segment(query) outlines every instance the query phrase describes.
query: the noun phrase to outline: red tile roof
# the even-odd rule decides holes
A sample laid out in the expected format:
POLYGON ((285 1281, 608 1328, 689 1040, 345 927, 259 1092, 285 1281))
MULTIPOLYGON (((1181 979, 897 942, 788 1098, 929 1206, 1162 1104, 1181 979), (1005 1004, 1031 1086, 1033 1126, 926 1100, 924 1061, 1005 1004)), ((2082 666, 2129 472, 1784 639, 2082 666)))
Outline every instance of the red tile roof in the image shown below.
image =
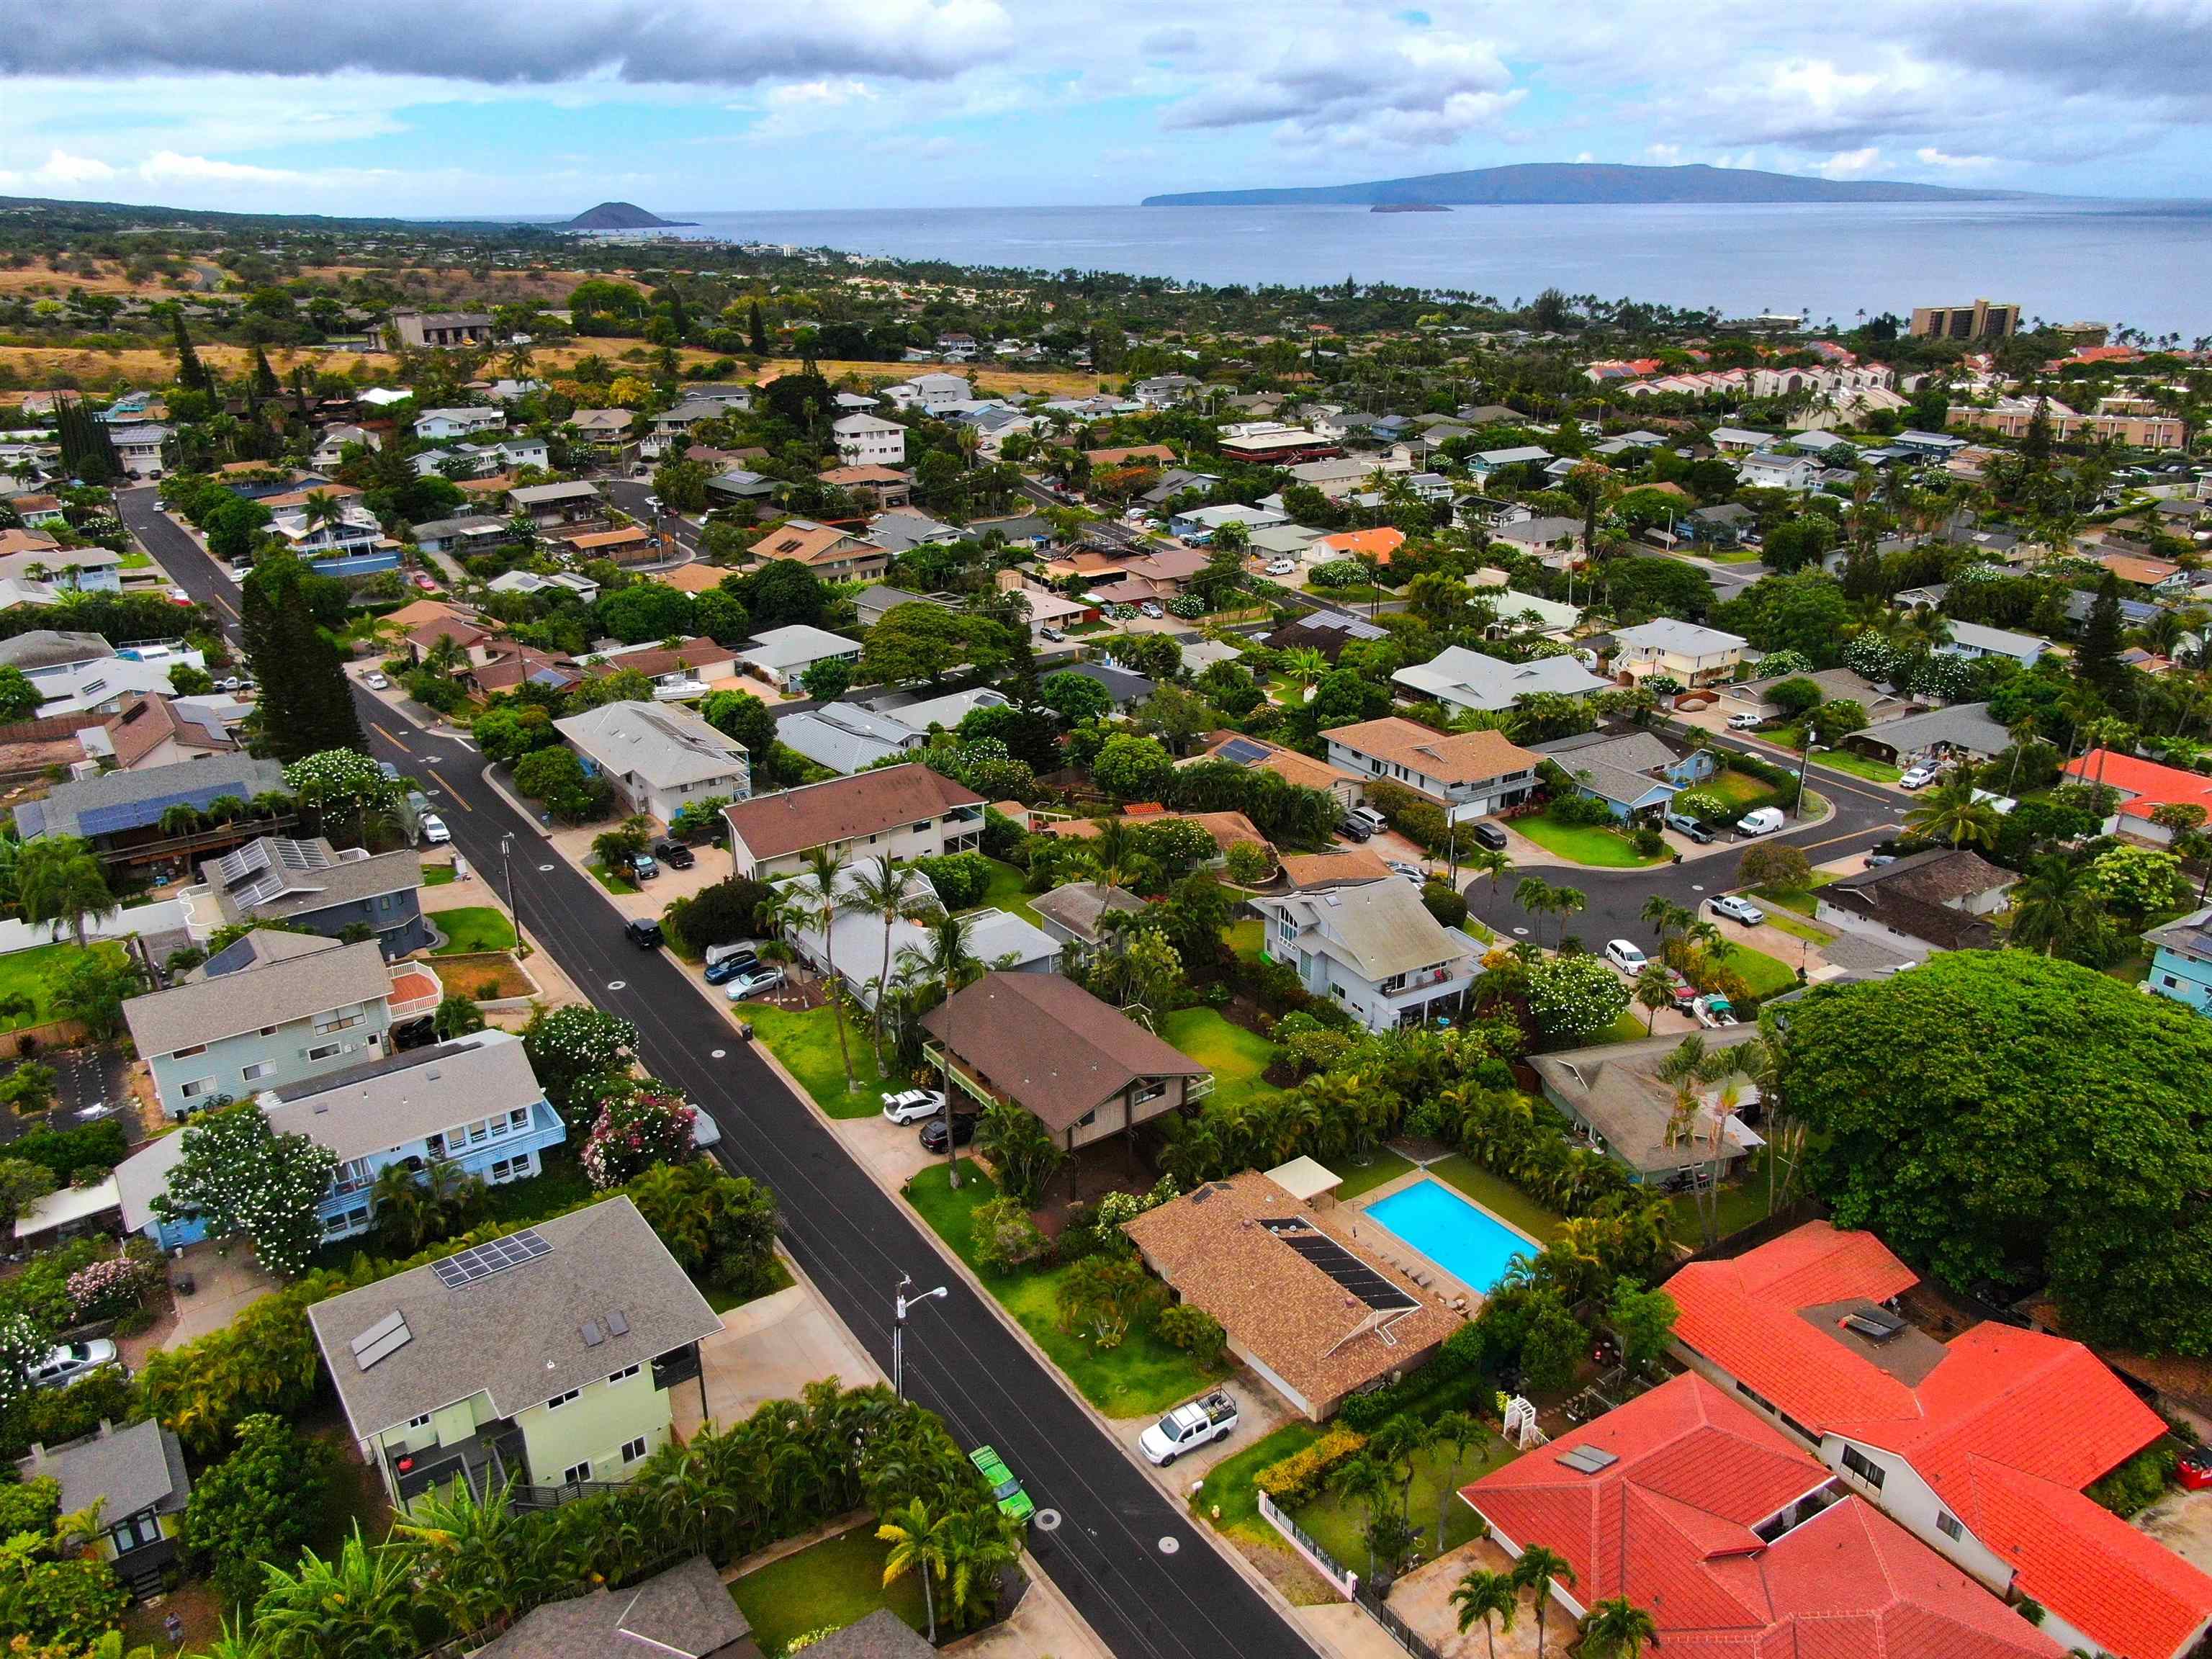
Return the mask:
POLYGON ((1905 1338, 1887 1369, 1807 1312, 1856 1299, 1882 1302, 1911 1286, 1916 1276, 1869 1235, 1846 1233, 1818 1221, 1729 1261, 1692 1264, 1666 1283, 1679 1310, 1675 1336, 1815 1434, 1840 1436, 1905 1459, 1973 1535, 2013 1568, 2017 1588, 2113 1652, 2140 1659, 2171 1659, 2212 1619, 2212 1578, 2081 1497, 2081 1490, 2162 1435, 2165 1424, 2083 1346, 2045 1334, 1984 1322, 1942 1346, 1929 1367, 1903 1364, 1905 1338))
POLYGON ((1652 1613, 1669 1659, 2051 1659, 2059 1650, 1969 1578, 1863 1501, 1847 1495, 1767 1544, 1753 1528, 1832 1481, 1826 1468, 1701 1377, 1687 1373, 1483 1478, 1462 1493, 1515 1550, 1539 1543, 1565 1556, 1576 1574, 1569 1593, 1583 1607, 1620 1595, 1652 1613), (1615 1462, 1584 1474, 1560 1460, 1581 1446, 1611 1453, 1615 1462))
POLYGON ((2106 784, 2129 797, 2119 805, 2119 814, 2148 819, 2157 805, 2171 803, 2195 803, 2212 810, 2212 778, 2135 757, 2100 749, 2093 750, 2070 763, 2065 771, 2071 780, 2106 784))

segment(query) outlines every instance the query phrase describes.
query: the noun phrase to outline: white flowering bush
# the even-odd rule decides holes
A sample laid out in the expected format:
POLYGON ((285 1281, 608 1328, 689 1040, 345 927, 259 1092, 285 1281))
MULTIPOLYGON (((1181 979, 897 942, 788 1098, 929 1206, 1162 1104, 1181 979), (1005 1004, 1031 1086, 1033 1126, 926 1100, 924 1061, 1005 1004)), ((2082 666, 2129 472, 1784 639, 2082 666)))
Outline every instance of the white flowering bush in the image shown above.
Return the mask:
POLYGON ((565 1112, 582 1113, 595 1104, 603 1091, 597 1086, 599 1080, 626 1072, 640 1037, 636 1027, 627 1020, 586 1006, 578 1005, 543 1011, 533 1017, 523 1032, 526 1054, 553 1105, 565 1112))
POLYGON ((1528 1006, 1547 1036, 1577 1042, 1611 1025, 1628 1006, 1630 994, 1627 983, 1599 957, 1575 954, 1533 963, 1528 968, 1528 1006))
POLYGON ((28 1316, 21 1313, 0 1316, 0 1409, 11 1404, 29 1388, 27 1375, 28 1366, 44 1356, 50 1346, 50 1335, 28 1316))
POLYGON ((114 1317, 137 1307, 161 1278, 163 1271, 159 1262, 139 1257, 119 1255, 94 1261, 72 1273, 67 1282, 67 1294, 81 1321, 114 1317))
POLYGON ((1869 629, 1848 642, 1843 654, 1844 665, 1869 681, 1888 683, 1902 665, 1902 659, 1886 637, 1869 629))
POLYGON ((328 1190, 338 1163, 335 1154, 300 1133, 276 1135, 258 1108, 248 1101, 208 1114, 184 1130, 184 1148, 165 1193, 152 1200, 155 1214, 167 1221, 198 1212, 213 1237, 248 1237, 262 1267, 289 1278, 306 1270, 322 1237, 318 1206, 328 1190))
POLYGON ((1806 675, 1813 673, 1814 666, 1810 659, 1802 653, 1791 649, 1784 649, 1768 653, 1758 664, 1758 672, 1760 678, 1806 675))

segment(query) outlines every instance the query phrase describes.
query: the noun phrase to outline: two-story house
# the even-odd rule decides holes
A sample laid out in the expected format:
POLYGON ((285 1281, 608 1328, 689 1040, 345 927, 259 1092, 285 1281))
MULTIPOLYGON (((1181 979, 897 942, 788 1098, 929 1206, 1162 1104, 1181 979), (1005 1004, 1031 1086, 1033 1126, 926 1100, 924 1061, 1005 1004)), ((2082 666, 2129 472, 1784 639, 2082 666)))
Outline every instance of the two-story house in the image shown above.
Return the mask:
POLYGON ((1437 1015, 1453 1013, 1480 970, 1478 948, 1468 935, 1443 927, 1424 905, 1415 884, 1395 879, 1252 898, 1262 920, 1262 950, 1270 960, 1295 967, 1307 992, 1348 1009, 1370 1031, 1425 1024, 1437 1015))
POLYGON ((597 487, 586 480, 575 480, 512 488, 506 494, 515 513, 527 516, 541 531, 601 521, 605 518, 605 505, 597 487))
POLYGON ((1749 641, 1741 636, 1674 618, 1663 617, 1614 632, 1610 666, 1620 684, 1632 685, 1651 678, 1668 678, 1686 688, 1708 686, 1733 678, 1749 641))
POLYGON ((420 910, 421 857, 411 847, 375 855, 358 848, 337 848, 326 839, 263 836, 201 866, 202 884, 183 892, 187 933, 202 942, 221 927, 260 920, 280 920, 331 939, 356 926, 369 928, 386 957, 398 957, 431 945, 434 937, 420 910))
POLYGON ((539 1508, 626 1481, 670 1436, 671 1389, 701 1376, 698 1343, 720 1330, 720 1321, 627 1196, 617 1196, 314 1304, 308 1314, 353 1436, 398 1506, 459 1482, 480 1498, 512 1480, 518 1504, 539 1508))
POLYGON ((215 756, 191 764, 144 772, 120 771, 100 773, 55 785, 43 799, 19 803, 13 810, 18 835, 26 841, 48 836, 82 838, 111 866, 143 866, 210 853, 264 835, 270 820, 244 818, 204 825, 187 834, 161 828, 162 820, 173 808, 182 805, 202 811, 227 796, 246 801, 285 791, 283 767, 273 760, 233 755, 215 756))
POLYGON ((1680 754, 1649 731, 1614 734, 1595 732, 1535 744, 1536 755, 1556 763, 1571 775, 1579 793, 1605 803, 1618 821, 1656 818, 1668 809, 1676 793, 1711 780, 1721 769, 1716 755, 1702 748, 1680 754))
POLYGON ((165 1571, 175 1565, 178 1553, 175 1539, 192 1490, 180 1443, 174 1433, 151 1419, 118 1429, 103 1419, 94 1434, 54 1448, 34 1443, 15 1467, 21 1482, 50 1478, 59 1486, 59 1513, 65 1516, 98 1506, 100 1531, 95 1546, 99 1558, 108 1562, 125 1587, 141 1597, 160 1592, 165 1571))
POLYGON ((505 428, 507 416, 502 409, 486 406, 465 406, 431 409, 416 417, 412 427, 416 438, 428 442, 465 437, 474 433, 505 428))
POLYGON ((433 1013, 443 989, 430 970, 413 963, 394 972, 372 942, 347 945, 313 936, 256 929, 219 952, 183 984, 125 1001, 123 1016, 166 1113, 178 1118, 222 1098, 236 1099, 325 1074, 384 1053, 392 1030, 433 1013))
POLYGON ((975 849, 981 843, 986 804, 981 795, 925 766, 914 763, 866 772, 731 804, 723 809, 737 877, 770 880, 801 872, 807 851, 821 846, 852 857, 885 857, 906 860, 975 849))
POLYGON ((2206 907, 2148 933, 2144 937, 2155 946, 2145 988, 2205 1012, 2212 1012, 2212 907, 2206 907))
POLYGON ((743 800, 750 795, 750 761, 744 748, 689 709, 672 703, 617 702, 557 720, 555 726, 590 774, 607 778, 628 813, 641 813, 667 824, 687 803, 719 796, 743 800))
POLYGON ((376 516, 359 502, 349 501, 338 505, 337 518, 319 520, 302 509, 278 514, 267 528, 285 540, 294 552, 325 574, 366 574, 398 568, 403 556, 399 544, 385 538, 376 516))
POLYGON ((1435 702, 1453 714, 1473 712, 1499 713, 1512 710, 1522 698, 1540 694, 1582 697, 1607 690, 1609 683, 1594 674, 1572 655, 1561 654, 1516 662, 1462 647, 1447 647, 1427 664, 1407 665, 1392 676, 1396 695, 1403 701, 1435 702))
POLYGON ((893 467, 902 465, 906 456, 906 428, 900 423, 866 413, 854 413, 833 422, 831 430, 842 462, 848 466, 869 465, 893 467))
POLYGON ((1536 788, 1538 756, 1515 744, 1496 730, 1444 734, 1401 717, 1388 717, 1328 730, 1323 734, 1329 763, 1364 781, 1385 780, 1412 789, 1445 805, 1454 822, 1486 816, 1525 799, 1536 788))

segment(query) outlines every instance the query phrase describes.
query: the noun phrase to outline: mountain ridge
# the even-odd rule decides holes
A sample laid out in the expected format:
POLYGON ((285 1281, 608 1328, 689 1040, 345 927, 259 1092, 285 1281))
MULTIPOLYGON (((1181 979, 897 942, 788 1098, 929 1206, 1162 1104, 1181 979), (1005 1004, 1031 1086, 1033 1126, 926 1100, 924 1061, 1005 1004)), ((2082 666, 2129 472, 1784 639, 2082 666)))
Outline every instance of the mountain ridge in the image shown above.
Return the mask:
POLYGON ((1421 203, 1443 205, 1637 204, 1670 203, 1783 203, 2016 200, 2035 193, 1881 180, 1839 180, 1698 164, 1664 167, 1624 164, 1544 162, 1518 164, 1343 185, 1164 193, 1145 197, 1141 206, 1224 206, 1297 204, 1375 205, 1421 203))

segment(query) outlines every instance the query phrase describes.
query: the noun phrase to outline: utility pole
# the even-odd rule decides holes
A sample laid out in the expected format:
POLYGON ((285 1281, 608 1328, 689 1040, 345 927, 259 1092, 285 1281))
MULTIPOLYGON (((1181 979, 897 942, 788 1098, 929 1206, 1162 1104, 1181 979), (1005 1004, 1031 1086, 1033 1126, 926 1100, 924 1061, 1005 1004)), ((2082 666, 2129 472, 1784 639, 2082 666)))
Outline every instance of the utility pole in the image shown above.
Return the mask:
POLYGON ((903 1401, 904 1352, 906 1324, 909 1310, 925 1302, 947 1298, 948 1288, 942 1285, 911 1297, 906 1293, 913 1285, 911 1276, 902 1273, 895 1297, 892 1341, 892 1379, 896 1398, 903 1401))
POLYGON ((502 833, 501 845, 511 926, 514 931, 518 956, 522 945, 523 936, 515 901, 512 865, 513 834, 502 833))

